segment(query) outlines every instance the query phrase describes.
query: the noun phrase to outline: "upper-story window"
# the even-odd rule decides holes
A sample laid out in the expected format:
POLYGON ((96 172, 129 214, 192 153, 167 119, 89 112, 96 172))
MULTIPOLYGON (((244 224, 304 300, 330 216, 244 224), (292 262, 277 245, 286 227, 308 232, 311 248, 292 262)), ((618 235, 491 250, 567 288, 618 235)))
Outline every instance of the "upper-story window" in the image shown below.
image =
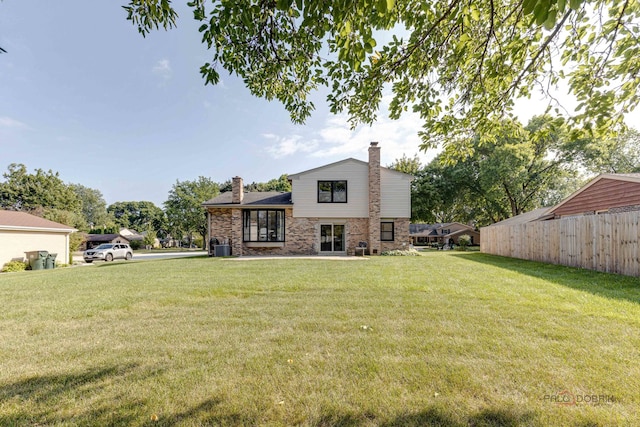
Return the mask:
POLYGON ((340 180, 338 181, 318 181, 318 203, 347 203, 347 180, 340 180))

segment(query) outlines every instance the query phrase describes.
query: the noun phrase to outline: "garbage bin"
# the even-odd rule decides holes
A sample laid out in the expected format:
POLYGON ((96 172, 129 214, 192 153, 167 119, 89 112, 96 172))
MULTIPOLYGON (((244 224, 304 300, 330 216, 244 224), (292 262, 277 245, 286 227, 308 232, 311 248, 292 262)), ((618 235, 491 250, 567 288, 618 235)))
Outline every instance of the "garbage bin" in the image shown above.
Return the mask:
POLYGON ((26 252, 28 263, 32 271, 33 270, 41 270, 45 268, 45 263, 48 255, 48 251, 39 250, 41 251, 32 251, 26 252))
POLYGON ((51 253, 47 255, 45 263, 45 269, 54 269, 55 267, 55 263, 57 255, 57 253, 51 253))

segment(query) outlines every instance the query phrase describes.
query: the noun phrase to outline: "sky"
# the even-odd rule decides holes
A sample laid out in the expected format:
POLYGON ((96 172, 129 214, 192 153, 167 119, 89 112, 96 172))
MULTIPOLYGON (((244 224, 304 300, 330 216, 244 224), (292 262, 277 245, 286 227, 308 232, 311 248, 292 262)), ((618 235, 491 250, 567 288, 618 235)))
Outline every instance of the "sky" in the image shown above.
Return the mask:
MULTIPOLYGON (((0 46, 8 52, 0 55, 0 173, 6 173, 10 163, 23 163, 31 174, 36 169, 57 171, 62 181, 100 190, 108 204, 120 201, 151 201, 161 208, 175 182, 196 180, 201 175, 219 183, 240 175, 246 183, 268 181, 285 173, 292 174, 351 157, 366 161, 369 142, 378 141, 381 148, 382 165, 388 165, 404 155, 411 157, 417 154, 424 165, 436 155, 436 151, 419 152, 421 120, 410 112, 394 122, 381 113, 376 123, 351 130, 346 116, 330 114, 323 93, 312 95, 317 108, 305 125, 294 125, 282 104, 253 97, 240 80, 223 72, 221 84, 205 86, 198 69, 213 56, 201 42, 196 23, 184 2, 174 2, 180 16, 177 29, 156 31, 142 38, 121 7, 127 1, 33 0, 1 0, 0 5, 0 46)), ((528 116, 538 112, 527 103, 528 116)))

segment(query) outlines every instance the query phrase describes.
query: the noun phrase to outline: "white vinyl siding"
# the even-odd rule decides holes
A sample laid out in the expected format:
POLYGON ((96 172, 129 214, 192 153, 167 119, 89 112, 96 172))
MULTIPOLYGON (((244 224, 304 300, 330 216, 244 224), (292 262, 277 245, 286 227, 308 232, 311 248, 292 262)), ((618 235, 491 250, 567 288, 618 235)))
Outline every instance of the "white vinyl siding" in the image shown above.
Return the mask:
POLYGON ((410 176, 389 169, 381 168, 381 209, 380 216, 387 218, 407 218, 411 217, 411 185, 410 176))
POLYGON ((356 218, 368 217, 368 164, 357 160, 350 159, 316 169, 303 173, 292 179, 292 201, 294 205, 293 212, 293 217, 356 218), (347 203, 318 203, 318 181, 335 181, 342 180, 347 181, 347 203))
POLYGON ((30 231, 16 231, 2 230, 0 233, 0 267, 11 260, 23 260, 27 258, 25 252, 43 250, 57 254, 56 264, 65 264, 69 262, 68 249, 69 240, 68 233, 61 233, 30 231))

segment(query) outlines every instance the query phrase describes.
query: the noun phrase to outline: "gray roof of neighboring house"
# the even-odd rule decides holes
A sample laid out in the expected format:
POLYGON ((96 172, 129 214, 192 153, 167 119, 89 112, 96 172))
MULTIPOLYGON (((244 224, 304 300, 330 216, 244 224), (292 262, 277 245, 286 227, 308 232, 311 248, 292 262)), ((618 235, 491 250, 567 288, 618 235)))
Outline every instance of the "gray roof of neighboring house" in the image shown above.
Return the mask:
POLYGON ((241 204, 236 204, 232 203, 232 192, 228 191, 223 193, 216 197, 203 203, 203 206, 225 206, 229 207, 238 206, 265 205, 292 205, 291 196, 291 192, 245 192, 241 204))
POLYGON ((490 225, 491 226, 511 225, 515 225, 522 224, 539 220, 549 219, 546 216, 553 207, 543 207, 518 215, 490 225))
POLYGON ((438 223, 434 224, 410 224, 410 234, 416 234, 418 233, 429 232, 446 226, 450 223, 438 223))
POLYGON ((117 238, 121 238, 125 240, 129 241, 129 239, 119 234, 87 234, 86 237, 86 241, 89 242, 109 242, 117 238))
POLYGON ((58 232, 72 232, 77 230, 72 227, 52 221, 27 213, 18 211, 0 210, 0 229, 29 229, 48 230, 58 232))

